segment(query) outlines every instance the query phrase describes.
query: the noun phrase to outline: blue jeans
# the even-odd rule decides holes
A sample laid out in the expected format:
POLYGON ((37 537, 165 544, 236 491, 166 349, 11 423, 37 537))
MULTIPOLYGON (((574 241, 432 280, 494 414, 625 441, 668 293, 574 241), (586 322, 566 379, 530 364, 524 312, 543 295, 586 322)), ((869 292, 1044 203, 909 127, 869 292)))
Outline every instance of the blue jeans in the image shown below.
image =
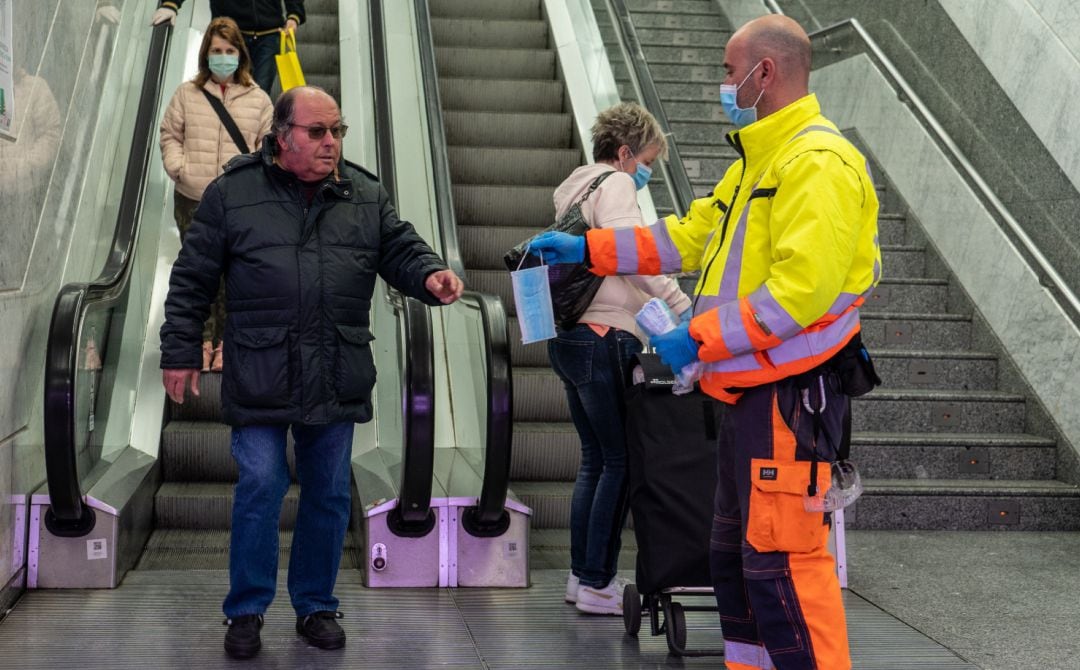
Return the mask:
POLYGON ((621 541, 621 531, 628 511, 627 500, 624 381, 630 358, 642 350, 642 344, 632 334, 612 328, 602 339, 587 325, 580 324, 549 341, 548 350, 552 366, 565 385, 572 419, 581 441, 582 459, 571 501, 571 570, 583 585, 599 588, 606 587, 615 576, 621 541))
POLYGON ((251 35, 244 35, 244 40, 252 62, 252 75, 256 82, 269 96, 277 74, 276 63, 274 57, 280 50, 280 33, 274 32, 269 34, 257 36, 251 35))
MULTIPOLYGON (((351 448, 354 424, 349 422, 321 425, 292 424, 297 474, 301 492, 288 569, 288 587, 292 605, 299 617, 320 611, 337 611, 338 601, 333 594, 351 509, 351 448)), ((286 456, 286 425, 235 426, 232 431, 232 453, 239 466, 239 479, 235 488, 230 549, 230 590, 222 606, 226 617, 265 613, 275 595, 279 548, 279 524, 281 505, 291 481, 286 456)))

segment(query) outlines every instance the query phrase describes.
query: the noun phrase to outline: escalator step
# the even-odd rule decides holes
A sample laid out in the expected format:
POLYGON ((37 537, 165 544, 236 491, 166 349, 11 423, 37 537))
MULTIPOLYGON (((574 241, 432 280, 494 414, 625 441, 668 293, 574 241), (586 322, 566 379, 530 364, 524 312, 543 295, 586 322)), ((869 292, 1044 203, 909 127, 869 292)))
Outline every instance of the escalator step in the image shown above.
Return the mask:
POLYGON ((570 114, 554 113, 448 111, 443 114, 448 145, 463 145, 497 147, 537 147, 567 149, 572 145, 572 118, 570 114))
MULTIPOLYGON (((153 532, 137 565, 136 570, 228 570, 230 532, 225 530, 162 529, 153 532)), ((347 533, 341 564, 341 569, 355 569, 363 567, 362 552, 355 539, 355 533, 347 533)), ((293 530, 279 531, 279 553, 278 568, 287 568, 293 539, 293 530)))
POLYGON ((541 9, 541 0, 431 0, 429 4, 432 17, 481 17, 493 19, 538 19, 542 18, 541 9))
MULTIPOLYGON (((231 428, 223 423, 187 421, 172 421, 163 429, 160 455, 164 481, 179 482, 203 481, 208 482, 235 482, 238 476, 238 468, 231 454, 231 428)), ((292 435, 290 431, 287 435, 286 457, 289 463, 290 473, 295 482, 295 460, 292 435)))
MULTIPOLYGON (((231 483, 211 482, 164 482, 155 496, 155 527, 175 529, 231 529, 231 513, 235 487, 231 483)), ((286 493, 282 507, 279 528, 287 529, 294 526, 299 498, 299 486, 292 484, 286 493)))
POLYGON ((482 79, 463 77, 442 77, 439 84, 440 100, 446 112, 454 110, 542 112, 555 113, 563 111, 564 86, 561 81, 548 81, 532 79, 482 79))
POLYGON ((453 191, 456 221, 460 225, 515 226, 546 227, 554 223, 553 189, 547 186, 464 184, 454 184, 453 191))

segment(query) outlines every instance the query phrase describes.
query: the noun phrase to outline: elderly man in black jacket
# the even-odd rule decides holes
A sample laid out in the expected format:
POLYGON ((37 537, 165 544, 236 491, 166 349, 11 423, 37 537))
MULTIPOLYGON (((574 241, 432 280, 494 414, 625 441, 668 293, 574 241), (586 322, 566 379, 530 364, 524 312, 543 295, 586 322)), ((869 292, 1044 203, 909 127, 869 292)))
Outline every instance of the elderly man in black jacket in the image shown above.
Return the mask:
POLYGON ((315 647, 337 648, 345 644, 333 591, 350 511, 350 454, 354 422, 370 421, 375 370, 370 346, 369 315, 376 274, 404 293, 432 305, 452 303, 462 295, 462 282, 404 220, 400 220, 374 175, 340 157, 345 128, 335 101, 319 88, 299 87, 282 94, 274 108, 273 130, 260 153, 235 157, 205 192, 172 271, 161 335, 163 379, 169 397, 181 404, 187 387, 197 394, 203 325, 223 274, 230 317, 224 334, 225 362, 222 384, 224 418, 232 427, 232 454, 240 466, 233 507, 229 593, 222 605, 229 625, 224 647, 232 657, 247 658, 258 652, 263 615, 275 594, 280 507, 289 484, 285 432, 292 427, 301 494, 290 559, 288 586, 300 636, 315 647))
MULTIPOLYGON (((212 19, 224 16, 234 19, 241 30, 251 59, 253 79, 268 95, 276 77, 276 69, 274 57, 280 50, 279 32, 294 30, 305 21, 304 0, 210 0, 212 19)), ((176 15, 185 0, 162 0, 151 21, 152 26, 167 22, 175 24, 176 15)))

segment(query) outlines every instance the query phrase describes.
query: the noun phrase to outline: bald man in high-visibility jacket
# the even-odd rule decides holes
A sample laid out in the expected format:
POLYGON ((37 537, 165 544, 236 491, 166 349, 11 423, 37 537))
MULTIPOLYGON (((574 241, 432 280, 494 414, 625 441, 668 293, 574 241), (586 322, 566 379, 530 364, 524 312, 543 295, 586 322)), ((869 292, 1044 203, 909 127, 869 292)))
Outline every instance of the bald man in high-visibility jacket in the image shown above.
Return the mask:
POLYGON ((651 274, 700 271, 692 320, 651 341, 663 360, 675 370, 700 359, 705 364, 700 383, 703 392, 731 405, 719 439, 719 477, 711 542, 712 573, 725 642, 725 661, 729 669, 844 670, 851 667, 844 612, 834 561, 826 546, 831 519, 827 513, 806 511, 803 498, 811 489, 811 472, 818 493, 830 487, 830 468, 846 430, 850 398, 843 394, 832 360, 860 333, 859 308, 882 276, 877 226, 878 202, 866 158, 822 115, 816 96, 808 92, 811 46, 805 31, 791 18, 770 15, 748 23, 733 35, 724 51, 726 75, 720 102, 737 129, 726 136, 740 155, 708 198, 696 199, 683 219, 670 216, 647 228, 590 230, 584 238, 545 232, 530 243, 550 262, 586 262, 596 274, 651 274))

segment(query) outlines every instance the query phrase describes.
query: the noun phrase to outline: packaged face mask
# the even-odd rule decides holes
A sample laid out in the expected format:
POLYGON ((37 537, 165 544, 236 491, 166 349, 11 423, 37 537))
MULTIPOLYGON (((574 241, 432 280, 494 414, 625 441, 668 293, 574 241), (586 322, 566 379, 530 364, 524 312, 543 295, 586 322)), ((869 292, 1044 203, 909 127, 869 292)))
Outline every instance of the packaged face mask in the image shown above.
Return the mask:
POLYGON ((519 269, 510 273, 511 277, 518 320, 521 329, 523 345, 556 337, 555 323, 548 274, 549 265, 542 265, 521 270, 519 265, 519 269))
POLYGON ((847 507, 860 497, 863 490, 859 473, 854 463, 844 460, 831 463, 831 486, 825 492, 820 492, 815 496, 804 495, 804 509, 809 512, 833 512, 847 507))

